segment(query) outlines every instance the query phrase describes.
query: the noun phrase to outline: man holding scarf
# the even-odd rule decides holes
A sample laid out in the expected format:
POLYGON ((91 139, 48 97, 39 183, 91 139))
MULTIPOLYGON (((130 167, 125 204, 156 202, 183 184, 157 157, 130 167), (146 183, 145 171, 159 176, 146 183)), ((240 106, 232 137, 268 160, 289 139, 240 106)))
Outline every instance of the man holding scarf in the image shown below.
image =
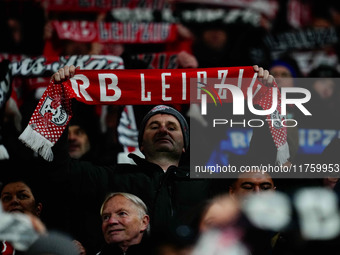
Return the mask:
MULTIPOLYGON (((146 158, 141 158, 133 154, 129 154, 136 164, 120 164, 108 167, 100 167, 87 162, 75 161, 69 157, 67 149, 67 128, 53 148, 54 158, 51 165, 55 171, 51 171, 52 175, 62 181, 63 190, 67 190, 69 199, 66 204, 66 208, 70 211, 70 231, 88 250, 88 254, 96 252, 103 240, 99 240, 100 234, 100 220, 98 214, 102 201, 109 192, 128 192, 140 197, 148 207, 151 223, 151 234, 157 235, 161 230, 162 234, 166 228, 191 208, 213 195, 210 181, 205 179, 190 179, 190 173, 188 165, 182 164, 184 156, 188 153, 189 145, 189 126, 183 115, 173 108, 165 105, 158 105, 146 114, 141 124, 138 139, 140 149, 146 158)), ((74 77, 77 68, 73 65, 62 68, 52 76, 52 81, 59 83, 74 77)), ((254 66, 254 71, 258 73, 258 77, 263 84, 272 83, 274 80, 267 70, 254 66)))

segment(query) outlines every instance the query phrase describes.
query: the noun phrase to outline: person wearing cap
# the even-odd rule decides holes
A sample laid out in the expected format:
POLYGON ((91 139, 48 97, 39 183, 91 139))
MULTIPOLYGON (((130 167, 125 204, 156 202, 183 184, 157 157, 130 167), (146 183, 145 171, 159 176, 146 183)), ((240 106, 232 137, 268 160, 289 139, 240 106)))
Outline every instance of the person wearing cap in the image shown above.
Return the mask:
MULTIPOLYGON (((157 232, 168 227, 167 225, 171 218, 182 215, 186 210, 210 196, 210 190, 209 181, 205 180, 198 180, 190 179, 188 166, 180 166, 181 157, 187 152, 189 141, 189 126, 182 114, 173 108, 165 105, 158 105, 148 112, 142 121, 138 138, 140 150, 144 154, 145 159, 131 153, 130 156, 137 164, 118 164, 110 168, 99 168, 96 166, 77 161, 70 169, 72 173, 78 172, 77 177, 72 183, 79 183, 80 179, 85 181, 80 184, 81 189, 78 194, 88 194, 88 190, 92 190, 96 194, 80 195, 80 199, 73 199, 77 201, 74 205, 78 208, 84 204, 88 204, 90 199, 103 198, 107 192, 126 192, 131 193, 141 198, 147 205, 150 212, 151 226, 152 232, 157 232)), ((91 222, 96 217, 91 214, 82 222, 91 222)), ((86 246, 86 242, 81 238, 77 238, 86 246)))
POLYGON ((277 84, 279 88, 284 87, 294 87, 294 79, 297 78, 302 77, 301 72, 295 60, 290 57, 286 56, 283 57, 272 61, 269 68, 270 73, 275 77, 277 84))
MULTIPOLYGON (((99 166, 86 162, 70 159, 65 147, 67 132, 64 132, 63 136, 53 148, 55 157, 52 163, 55 171, 60 176, 59 180, 69 180, 69 205, 71 214, 76 213, 70 216, 75 237, 88 249, 96 249, 104 241, 98 239, 101 224, 97 213, 106 195, 111 192, 126 192, 136 195, 144 201, 148 208, 150 217, 151 235, 156 235, 166 229, 173 218, 178 218, 194 206, 213 196, 212 192, 211 181, 207 179, 191 179, 188 165, 183 163, 189 148, 189 126, 183 115, 175 109, 166 105, 158 105, 149 111, 142 120, 138 138, 140 150, 146 157, 142 158, 134 154, 128 155, 136 164, 118 164, 106 167, 99 166)), ((72 66, 65 66, 51 77, 57 82, 73 77, 76 67, 72 66)), ((259 72, 259 77, 268 78, 270 74, 257 66, 256 71, 259 72)))
MULTIPOLYGON (((189 126, 183 115, 172 107, 164 105, 158 105, 146 114, 141 123, 138 139, 139 147, 145 158, 140 157, 134 154, 128 156, 134 160, 135 164, 118 164, 107 167, 103 167, 79 160, 71 159, 65 150, 67 141, 67 132, 64 133, 63 137, 54 148, 55 159, 53 163, 54 173, 58 173, 62 177, 58 180, 70 180, 69 185, 62 186, 70 189, 69 203, 71 214, 71 230, 77 240, 81 242, 90 253, 101 247, 103 241, 100 237, 100 219, 97 213, 106 195, 111 192, 126 192, 137 196, 143 200, 147 206, 149 211, 152 234, 166 228, 171 218, 180 216, 188 209, 211 196, 210 181, 199 179, 190 179, 189 166, 180 164, 182 159, 188 151, 189 145, 189 126)), ((57 73, 52 77, 57 81, 64 78, 69 71, 74 74, 75 66, 64 67, 65 72, 61 74, 57 73)))

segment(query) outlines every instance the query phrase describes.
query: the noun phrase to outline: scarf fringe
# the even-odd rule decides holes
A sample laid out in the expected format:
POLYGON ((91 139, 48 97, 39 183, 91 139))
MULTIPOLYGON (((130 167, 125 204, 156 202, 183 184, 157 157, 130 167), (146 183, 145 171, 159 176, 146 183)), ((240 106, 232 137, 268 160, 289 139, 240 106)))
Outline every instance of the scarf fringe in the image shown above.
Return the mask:
POLYGON ((9 159, 9 155, 7 151, 7 150, 4 145, 0 145, 0 160, 2 160, 9 159))
POLYGON ((289 151, 289 147, 287 141, 286 143, 278 148, 277 157, 276 159, 278 164, 281 165, 282 165, 287 162, 290 156, 289 151))
POLYGON ((28 125, 19 137, 19 140, 23 142, 26 146, 30 148, 36 152, 47 161, 52 161, 53 159, 53 153, 52 151, 53 143, 37 132, 29 125, 28 125))

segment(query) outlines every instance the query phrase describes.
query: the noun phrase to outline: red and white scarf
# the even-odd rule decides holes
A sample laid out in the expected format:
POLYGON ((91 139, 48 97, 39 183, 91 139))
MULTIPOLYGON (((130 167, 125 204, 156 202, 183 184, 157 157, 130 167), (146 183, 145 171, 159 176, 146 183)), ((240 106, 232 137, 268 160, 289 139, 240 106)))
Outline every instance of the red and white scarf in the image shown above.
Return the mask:
POLYGON ((143 44, 150 43, 163 43, 172 42, 178 37, 178 32, 176 24, 173 24, 161 22, 156 22, 152 23, 148 22, 142 22, 138 23, 130 22, 107 22, 75 21, 62 21, 54 20, 52 24, 58 35, 59 39, 63 39, 81 42, 94 42, 94 41, 102 43, 139 43, 143 44))
MULTIPOLYGON (((207 79, 221 77, 220 83, 225 84, 221 73, 227 75, 224 78, 233 78, 239 81, 234 85, 241 87, 243 94, 246 95, 248 87, 252 87, 253 95, 256 94, 253 99, 253 105, 258 104, 265 110, 270 109, 272 105, 272 89, 278 86, 268 87, 263 85, 256 79, 257 75, 251 67, 232 67, 222 68, 178 69, 149 69, 127 70, 77 70, 74 77, 61 83, 51 82, 39 102, 26 128, 19 138, 23 142, 37 152, 44 158, 50 161, 54 158, 51 149, 60 137, 72 117, 71 104, 71 99, 74 98, 79 101, 88 104, 144 105, 149 104, 183 104, 198 103, 197 94, 202 92, 198 87, 197 83, 204 83, 207 79), (189 82, 195 80, 194 84, 189 82), (253 82, 245 82, 250 80, 253 82)), ((274 127, 270 121, 269 125, 274 142, 278 150, 277 161, 281 164, 285 163, 289 157, 286 128, 284 126, 274 127)), ((273 115, 280 119, 281 107, 280 94, 278 90, 278 108, 266 119, 273 119, 273 115)), ((232 97, 228 97, 224 102, 232 102, 232 97)))

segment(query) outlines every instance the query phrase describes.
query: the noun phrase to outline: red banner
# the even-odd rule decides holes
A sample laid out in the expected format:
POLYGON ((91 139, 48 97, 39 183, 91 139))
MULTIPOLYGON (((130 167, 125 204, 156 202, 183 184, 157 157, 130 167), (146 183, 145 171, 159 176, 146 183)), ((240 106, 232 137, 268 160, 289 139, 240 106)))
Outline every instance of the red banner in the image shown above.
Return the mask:
POLYGON ((22 56, 17 55, 13 57, 10 55, 6 56, 4 55, 0 55, 0 60, 7 59, 11 60, 11 76, 34 77, 42 77, 46 76, 50 77, 54 73, 66 65, 70 66, 71 65, 79 66, 80 69, 92 70, 105 69, 124 69, 124 64, 122 58, 117 56, 101 55, 78 55, 54 57, 39 56, 33 58, 22 56))
MULTIPOLYGON (((204 83, 209 78, 218 79, 220 88, 227 86, 232 86, 234 90, 238 90, 239 96, 247 95, 248 88, 252 92, 254 104, 258 104, 265 110, 270 109, 273 96, 272 92, 274 87, 278 90, 276 84, 272 87, 263 86, 256 78, 258 74, 254 72, 253 67, 234 67, 222 68, 178 69, 154 69, 118 70, 78 70, 72 78, 61 83, 51 82, 39 102, 30 120, 29 124, 19 139, 36 151, 47 160, 53 160, 52 147, 62 134, 72 116, 71 107, 71 98, 86 104, 111 104, 130 105, 153 104, 180 104, 199 103, 202 85, 209 85, 204 83), (237 82, 232 84, 225 84, 227 78, 233 78, 237 82), (195 79, 194 83, 190 83, 191 79, 195 79)), ((286 141, 286 127, 270 127, 271 133, 278 150, 278 156, 280 163, 284 163, 289 157, 288 148, 286 141)), ((275 115, 280 116, 281 109, 280 100, 275 109, 275 115)), ((234 97, 226 97, 224 102, 233 102, 234 97)), ((206 86, 205 92, 211 94, 208 89, 206 86)))
POLYGON ((165 23, 131 23, 109 22, 72 21, 53 21, 52 23, 60 39, 64 39, 82 42, 89 42, 112 43, 162 43, 173 42, 177 36, 177 27, 175 24, 165 23))

